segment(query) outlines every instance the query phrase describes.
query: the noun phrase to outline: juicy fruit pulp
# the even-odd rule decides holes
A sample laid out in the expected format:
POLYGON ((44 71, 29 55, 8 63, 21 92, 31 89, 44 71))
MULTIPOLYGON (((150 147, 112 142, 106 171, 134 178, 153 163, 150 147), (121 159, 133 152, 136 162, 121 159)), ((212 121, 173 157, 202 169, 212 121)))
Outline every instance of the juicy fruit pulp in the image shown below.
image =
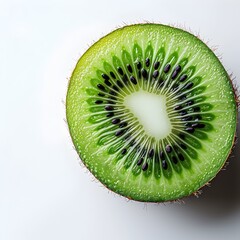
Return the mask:
POLYGON ((214 53, 202 42, 197 38, 189 33, 182 30, 167 26, 155 24, 141 24, 124 27, 111 33, 98 41, 80 58, 69 82, 66 104, 67 110, 67 119, 71 136, 75 147, 81 159, 94 176, 110 189, 129 198, 141 201, 152 201, 157 202, 177 199, 195 192, 214 177, 223 166, 231 150, 234 140, 236 128, 236 104, 234 92, 228 75, 214 53), (157 108, 159 103, 159 108, 155 112, 149 109, 157 108))

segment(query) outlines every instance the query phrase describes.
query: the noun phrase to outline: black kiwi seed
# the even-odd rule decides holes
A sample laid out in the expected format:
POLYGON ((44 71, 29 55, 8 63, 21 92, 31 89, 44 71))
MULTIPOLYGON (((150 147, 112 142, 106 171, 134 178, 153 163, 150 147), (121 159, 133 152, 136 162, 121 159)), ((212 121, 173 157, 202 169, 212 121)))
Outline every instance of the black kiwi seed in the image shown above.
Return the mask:
POLYGON ((156 78, 159 76, 159 71, 157 70, 156 69, 153 73, 153 77, 156 78))
POLYGON ((97 100, 96 99, 95 104, 100 104, 104 102, 101 100, 97 100))
POLYGON ((116 118, 112 120, 112 124, 116 124, 120 123, 120 119, 118 118, 116 118))
POLYGON ((109 94, 115 96, 117 95, 117 93, 111 90, 110 92, 109 90, 109 94))
POLYGON ((143 162, 144 159, 142 158, 140 158, 137 163, 138 166, 140 166, 143 162))
POLYGON ((121 128, 126 127, 127 126, 127 122, 123 122, 118 126, 121 128))
POLYGON ((130 73, 132 73, 133 72, 132 68, 130 64, 127 64, 127 68, 130 73))
POLYGON ((148 169, 148 163, 146 161, 142 166, 142 170, 145 171, 148 169))
POLYGON ((137 68, 140 69, 142 68, 142 66, 141 62, 137 62, 137 68))
POLYGON ((175 80, 178 74, 178 72, 176 71, 174 71, 171 76, 171 79, 174 80, 175 80))
POLYGON ((195 101, 191 100, 187 102, 186 105, 189 106, 193 104, 194 102, 195 101))
POLYGON ((160 88, 164 85, 164 81, 159 81, 160 85, 159 83, 158 88, 160 88))
POLYGON ((147 57, 145 63, 147 68, 148 66, 149 68, 150 63, 150 59, 148 58, 147 57))
POLYGON ((141 73, 144 79, 147 79, 148 75, 147 71, 144 69, 143 70, 142 68, 141 73))
POLYGON ((175 83, 172 88, 173 91, 175 91, 179 88, 179 84, 175 83))
POLYGON ((173 148, 169 145, 168 144, 165 148, 167 153, 171 153, 172 149, 173 148))
POLYGON ((167 63, 163 70, 165 72, 163 73, 168 73, 171 67, 171 66, 168 62, 168 65, 167 63))
POLYGON ((114 109, 113 106, 107 105, 105 106, 105 110, 110 111, 112 111, 114 109))
POLYGON ((181 66, 179 65, 177 65, 173 72, 171 77, 173 80, 176 79, 181 70, 181 66))
POLYGON ((109 80, 105 80, 104 82, 107 86, 111 86, 111 82, 109 80))
POLYGON ((181 66, 179 65, 177 65, 174 70, 175 71, 180 72, 181 70, 181 66))
POLYGON ((114 73, 112 72, 110 72, 110 74, 112 78, 116 79, 116 77, 114 73))
POLYGON ((184 161, 184 156, 180 153, 179 152, 178 157, 180 161, 184 161))
POLYGON ((159 68, 160 64, 160 62, 158 61, 154 63, 154 68, 155 70, 159 68))
POLYGON ((187 111, 181 111, 179 114, 182 116, 186 115, 187 113, 187 111))
POLYGON ((194 123, 191 125, 193 128, 197 128, 199 125, 199 123, 194 123))
POLYGON ((195 128, 204 128, 205 126, 205 124, 201 123, 196 123, 192 124, 192 127, 195 128))
POLYGON ((183 95, 178 98, 181 100, 185 100, 187 98, 186 95, 183 95))
POLYGON ((98 93, 98 96, 104 97, 105 95, 106 94, 100 93, 98 93))
POLYGON ((110 104, 115 104, 117 103, 110 100, 108 100, 107 103, 110 104))
POLYGON ((200 107, 194 107, 194 112, 199 112, 200 111, 200 107))
POLYGON ((107 117, 111 117, 115 115, 113 114, 115 113, 111 112, 106 115, 107 117))
POLYGON ((177 164, 178 161, 175 155, 174 157, 173 155, 172 160, 174 164, 177 164))
POLYGON ((124 86, 120 80, 117 80, 116 82, 119 87, 121 88, 125 87, 124 86))
POLYGON ((100 90, 105 91, 105 87, 101 84, 98 84, 97 86, 100 90))
POLYGON ((126 74, 125 73, 123 77, 123 81, 126 85, 128 82, 128 78, 126 74))
POLYGON ((152 149, 149 151, 149 155, 148 153, 149 158, 152 158, 154 154, 154 149, 152 149))
POLYGON ((167 160, 162 160, 162 166, 164 170, 167 170, 168 166, 168 165, 166 161, 167 160))
POLYGON ((187 127, 185 130, 190 133, 193 133, 194 132, 194 128, 190 127, 187 127))
POLYGON ((128 150, 124 148, 123 150, 122 148, 121 154, 124 155, 125 155, 127 151, 128 150))
POLYGON ((188 116, 180 119, 183 121, 191 121, 192 119, 192 117, 190 116, 188 116))
POLYGON ((183 87, 188 90, 192 88, 193 84, 193 82, 189 82, 183 87))
POLYGON ((119 91, 119 89, 115 84, 112 88, 116 91, 119 91))
POLYGON ((115 136, 118 136, 116 137, 123 135, 123 133, 126 131, 124 130, 119 130, 115 132, 115 136))
POLYGON ((104 73, 103 72, 102 77, 103 79, 108 80, 110 79, 109 76, 104 73))
POLYGON ((134 84, 136 85, 137 83, 137 81, 135 77, 134 76, 130 76, 130 81, 134 84))
POLYGON ((109 93, 110 96, 116 96, 118 94, 114 92, 115 91, 110 90, 109 93))
POLYGON ((187 75, 185 74, 184 74, 180 77, 179 81, 182 82, 186 80, 187 79, 187 75))
POLYGON ((162 150, 160 153, 160 159, 164 160, 165 159, 164 152, 162 150))
POLYGON ((198 128, 204 128, 205 126, 205 124, 201 123, 199 123, 198 128))
POLYGON ((124 74, 122 68, 120 67, 118 67, 117 70, 120 75, 123 75, 124 74))
POLYGON ((174 110, 181 110, 182 108, 182 106, 180 105, 176 105, 178 106, 174 107, 174 110))

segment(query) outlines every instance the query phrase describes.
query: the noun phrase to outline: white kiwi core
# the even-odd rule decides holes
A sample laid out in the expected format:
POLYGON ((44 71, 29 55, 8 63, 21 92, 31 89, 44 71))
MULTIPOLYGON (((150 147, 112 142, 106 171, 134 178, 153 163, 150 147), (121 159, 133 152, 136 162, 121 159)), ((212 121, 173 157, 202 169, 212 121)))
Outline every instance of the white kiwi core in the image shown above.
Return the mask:
POLYGON ((166 101, 166 97, 163 95, 158 95, 142 90, 133 93, 125 97, 124 102, 125 106, 137 117, 140 123, 143 127, 147 134, 158 139, 162 139, 168 136, 172 130, 172 126, 167 112, 166 101))

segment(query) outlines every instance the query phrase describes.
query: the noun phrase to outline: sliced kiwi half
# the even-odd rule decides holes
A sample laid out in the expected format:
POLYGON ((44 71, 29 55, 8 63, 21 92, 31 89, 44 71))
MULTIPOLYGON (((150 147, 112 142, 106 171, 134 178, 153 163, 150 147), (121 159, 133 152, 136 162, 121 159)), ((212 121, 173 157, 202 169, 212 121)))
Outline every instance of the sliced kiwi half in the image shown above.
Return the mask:
POLYGON ((185 31, 177 28, 158 24, 138 24, 124 27, 116 30, 102 38, 89 48, 79 60, 72 74, 68 87, 66 102, 66 113, 70 134, 75 147, 81 159, 90 172, 109 189, 130 199, 147 202, 159 202, 175 200, 194 193, 216 176, 229 156, 234 142, 236 129, 237 107, 235 93, 229 76, 217 57, 200 39, 185 31))

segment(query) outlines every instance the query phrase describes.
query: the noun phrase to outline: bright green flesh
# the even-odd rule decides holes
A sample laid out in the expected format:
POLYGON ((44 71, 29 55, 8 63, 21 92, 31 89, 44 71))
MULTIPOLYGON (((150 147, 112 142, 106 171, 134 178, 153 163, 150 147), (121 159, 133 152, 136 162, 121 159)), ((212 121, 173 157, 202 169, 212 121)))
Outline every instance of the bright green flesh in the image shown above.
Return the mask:
MULTIPOLYGON (((177 199, 191 194, 215 177, 224 164, 230 153, 234 140, 236 128, 236 104, 234 92, 228 75, 218 59, 210 49, 196 37, 182 30, 162 25, 152 24, 142 24, 129 26, 116 30, 98 41, 80 58, 70 80, 68 90, 66 102, 67 112, 67 120, 74 145, 81 159, 94 176, 108 188, 115 192, 134 200, 153 202, 159 202, 177 199), (186 160, 175 165, 169 162, 167 170, 150 162, 151 168, 145 172, 136 164, 136 160, 127 164, 126 155, 121 157, 119 152, 109 154, 109 149, 114 139, 120 139, 114 135, 111 142, 105 145, 99 145, 99 133, 105 129, 95 130, 99 125, 88 119, 94 114, 94 108, 99 106, 91 102, 99 91, 96 85, 105 81, 97 73, 98 69, 109 75, 107 63, 109 63, 118 80, 120 76, 114 67, 113 56, 117 56, 124 71, 128 73, 126 64, 136 65, 136 60, 140 60, 143 66, 147 56, 151 61, 150 67, 159 57, 161 71, 168 62, 173 66, 180 64, 183 72, 187 70, 188 78, 184 83, 191 81, 195 84, 189 91, 193 90, 192 99, 196 95, 205 99, 199 103, 202 115, 207 117, 202 121, 210 126, 209 130, 197 129, 194 134, 186 133, 189 145, 193 152, 186 152, 186 160), (196 133, 203 133, 201 139, 197 137, 196 133), (136 51, 136 46, 140 46, 140 51, 136 51), (159 169, 157 175, 154 168, 159 169), (137 174, 132 173, 137 170, 137 174)), ((168 96, 175 97, 170 93, 155 91, 155 94, 165 94, 170 100, 166 103, 170 119, 176 119, 176 112, 171 107, 178 105, 178 99, 173 100, 168 96)), ((149 90, 148 85, 139 80, 139 84, 135 85, 131 84, 132 92, 136 92, 140 89, 149 90)), ((113 118, 105 118, 109 131, 116 131, 118 126, 109 124, 113 118)), ((174 127, 180 131, 184 131, 184 126, 182 122, 174 127)), ((101 116, 105 116, 107 112, 103 109, 101 116)), ((153 73, 152 67, 149 71, 153 73)), ((162 140, 158 139, 160 145, 162 140)), ((173 125, 175 120, 171 120, 173 125)))

